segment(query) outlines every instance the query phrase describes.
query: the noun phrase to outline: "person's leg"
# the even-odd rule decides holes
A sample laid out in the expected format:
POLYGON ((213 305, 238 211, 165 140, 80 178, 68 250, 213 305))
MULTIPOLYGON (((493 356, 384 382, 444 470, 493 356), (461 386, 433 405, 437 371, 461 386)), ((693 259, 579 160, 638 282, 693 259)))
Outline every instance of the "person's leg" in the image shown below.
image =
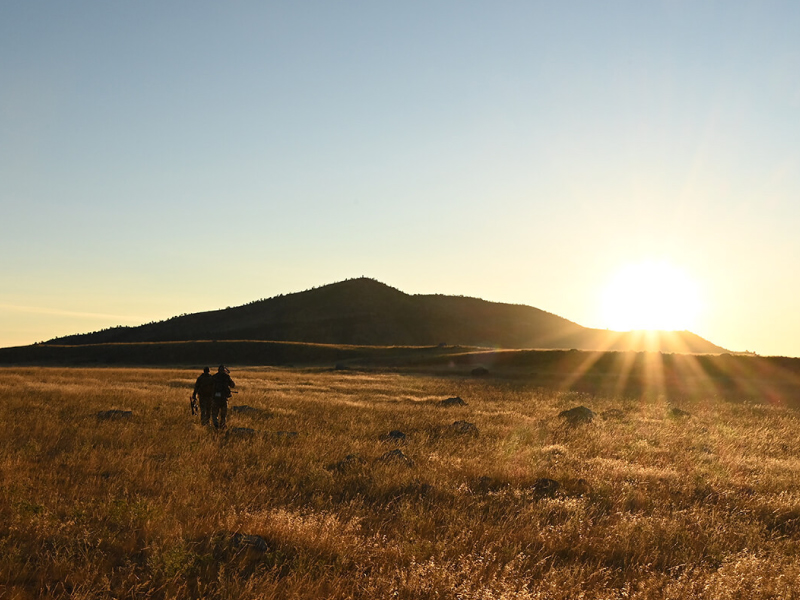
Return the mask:
POLYGON ((210 420, 211 412, 211 407, 212 399, 209 397, 200 397, 199 401, 200 409, 201 425, 208 425, 210 420))
POLYGON ((220 420, 220 426, 219 424, 220 429, 224 429, 226 427, 227 405, 227 400, 221 401, 219 406, 220 420))
POLYGON ((220 408, 220 404, 215 397, 212 401, 212 418, 213 424, 215 428, 219 428, 218 416, 220 408))

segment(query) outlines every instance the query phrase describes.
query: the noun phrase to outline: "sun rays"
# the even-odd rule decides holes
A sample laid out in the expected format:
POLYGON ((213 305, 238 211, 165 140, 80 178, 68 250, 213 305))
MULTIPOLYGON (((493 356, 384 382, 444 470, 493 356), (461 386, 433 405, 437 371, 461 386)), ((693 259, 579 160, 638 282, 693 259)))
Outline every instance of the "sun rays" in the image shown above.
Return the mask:
MULTIPOLYGON (((561 377, 559 388, 563 390, 586 391, 603 396, 648 399, 665 399, 673 403, 684 400, 707 401, 723 398, 731 400, 767 403, 774 406, 800 406, 800 370, 792 360, 775 357, 694 354, 686 347, 683 351, 668 353, 653 351, 630 351, 564 352, 556 369, 561 377)), ((662 335, 673 335, 676 344, 682 343, 681 336, 671 332, 662 332, 662 335)), ((633 332, 643 336, 647 332, 633 332)))

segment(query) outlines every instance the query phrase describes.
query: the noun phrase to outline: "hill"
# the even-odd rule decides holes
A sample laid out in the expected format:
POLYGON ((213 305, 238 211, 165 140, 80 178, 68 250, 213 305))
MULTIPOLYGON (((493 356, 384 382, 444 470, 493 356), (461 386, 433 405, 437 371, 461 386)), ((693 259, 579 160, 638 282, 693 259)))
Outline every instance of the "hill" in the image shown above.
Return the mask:
POLYGON ((586 328, 553 314, 528 306, 491 302, 475 298, 440 295, 410 295, 372 279, 360 278, 345 281, 302 292, 278 296, 237 307, 179 316, 167 320, 134 327, 118 327, 96 332, 53 339, 45 344, 70 345, 208 340, 260 340, 379 346, 431 346, 441 344, 516 349, 521 348, 654 351, 698 353, 722 353, 724 349, 690 332, 617 332, 586 328))

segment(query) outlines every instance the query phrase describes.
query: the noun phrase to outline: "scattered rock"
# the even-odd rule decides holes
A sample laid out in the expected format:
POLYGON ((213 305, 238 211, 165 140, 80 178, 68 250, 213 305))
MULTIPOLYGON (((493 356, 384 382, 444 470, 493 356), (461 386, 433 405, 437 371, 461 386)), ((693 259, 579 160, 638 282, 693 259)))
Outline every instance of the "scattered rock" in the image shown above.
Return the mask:
POLYGON ((380 441, 386 442, 405 443, 407 438, 406 434, 401 431, 397 430, 391 430, 388 434, 384 434, 380 436, 380 441))
POLYGON ((349 454, 343 459, 335 463, 330 464, 325 468, 330 471, 334 471, 340 473, 344 473, 355 469, 367 463, 359 454, 349 454))
POLYGON ((601 413, 601 417, 605 420, 623 420, 626 416, 624 411, 620 409, 609 409, 601 413))
POLYGON ((376 460, 385 464, 403 464, 410 467, 414 464, 412 460, 405 455, 399 448, 385 453, 376 460))
POLYGON ((227 429, 228 436, 250 437, 256 434, 256 430, 251 428, 243 427, 235 427, 227 429))
POLYGON ((476 426, 472 423, 464 421, 456 421, 449 427, 452 431, 458 434, 465 435, 469 435, 478 436, 478 430, 476 426))
POLYGON ((115 419, 123 419, 132 417, 132 410, 128 410, 110 409, 112 410, 101 411, 96 414, 97 418, 102 419, 108 420, 115 419))
POLYGON ((268 546, 265 540, 261 536, 246 534, 234 533, 231 540, 233 546, 239 548, 246 548, 255 550, 261 552, 265 552, 268 550, 268 546))
POLYGON ((452 397, 441 401, 438 404, 439 406, 444 407, 463 406, 467 406, 467 404, 464 400, 459 397, 452 397))
POLYGON ((531 488, 535 495, 539 497, 553 497, 557 492, 561 486, 559 482, 548 478, 540 478, 535 480, 531 488))
POLYGON ((567 491, 572 494, 579 496, 583 496, 591 492, 591 487, 587 480, 580 478, 570 485, 567 491))
POLYGON ((690 413, 679 408, 675 407, 669 411, 669 415, 674 418, 690 417, 691 415, 690 413))
POLYGON ((489 375, 489 370, 482 366, 478 366, 480 367, 473 368, 471 371, 471 375, 475 377, 484 377, 489 375))
POLYGON ((588 423, 591 423, 595 416, 595 413, 588 408, 583 406, 579 406, 568 410, 562 411, 558 416, 566 421, 570 425, 576 425, 588 423))
POLYGON ((269 414, 263 409, 250 406, 246 405, 239 405, 230 407, 230 411, 234 413, 246 415, 259 416, 269 416, 269 414))

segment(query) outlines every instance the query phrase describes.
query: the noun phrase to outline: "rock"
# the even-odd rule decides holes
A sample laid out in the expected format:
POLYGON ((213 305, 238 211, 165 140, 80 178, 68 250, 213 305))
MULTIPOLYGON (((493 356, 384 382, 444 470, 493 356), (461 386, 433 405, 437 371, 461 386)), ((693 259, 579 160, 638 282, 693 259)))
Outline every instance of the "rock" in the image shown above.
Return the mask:
POLYGON ((132 417, 132 410, 128 410, 110 409, 112 410, 101 411, 96 414, 97 418, 102 419, 108 420, 113 419, 123 419, 132 417))
POLYGON ((404 484, 400 484, 392 486, 384 492, 384 497, 390 502, 398 500, 405 497, 412 497, 420 499, 435 493, 436 489, 431 485, 417 480, 404 484))
POLYGON ((566 491, 569 491, 572 495, 583 496, 590 493, 591 487, 589 483, 584 478, 579 478, 578 480, 573 482, 566 491))
POLYGON ((483 476, 473 483, 471 487, 476 491, 484 493, 491 492, 495 492, 508 487, 509 482, 488 476, 483 476))
POLYGON ((230 409, 231 412, 239 414, 257 416, 262 416, 268 413, 263 409, 250 406, 246 405, 238 405, 236 406, 231 406, 230 409))
POLYGON ((478 366, 480 367, 473 368, 471 371, 471 375, 475 377, 484 377, 489 375, 489 370, 482 366, 478 366))
POLYGON ((464 421, 456 421, 449 427, 452 431, 458 434, 465 435, 469 435, 478 436, 478 430, 476 426, 472 423, 464 421))
POLYGON ((410 467, 414 464, 412 460, 405 455, 399 448, 385 453, 378 458, 377 461, 386 464, 403 464, 410 467))
POLYGON ((359 454, 349 454, 343 459, 335 463, 330 464, 325 468, 330 471, 335 471, 339 473, 344 473, 357 468, 365 464, 366 462, 359 454))
POLYGON ((256 430, 251 428, 243 427, 235 427, 227 429, 228 436, 250 437, 256 434, 256 430))
POLYGON ((265 540, 261 536, 237 533, 236 533, 232 537, 232 546, 239 548, 246 548, 255 550, 261 552, 265 552, 268 550, 268 546, 265 540))
POLYGON ((559 489, 561 487, 559 482, 548 478, 540 478, 535 480, 531 488, 535 495, 539 497, 553 497, 559 489))
POLYGON ((407 438, 406 434, 401 431, 397 430, 391 430, 388 434, 384 434, 380 436, 380 441, 386 442, 405 443, 407 438))
POLYGON ((596 414, 588 408, 583 406, 579 406, 568 410, 562 411, 558 416, 566 421, 570 425, 578 425, 592 422, 596 414))
POLYGON ((674 418, 690 417, 691 415, 690 413, 679 408, 675 407, 669 411, 669 415, 674 418))
POLYGON ((435 487, 430 484, 417 481, 410 483, 403 492, 407 493, 409 495, 413 495, 421 497, 427 496, 435 492, 435 487))
POLYGON ((442 407, 465 406, 468 404, 464 400, 459 397, 453 397, 445 399, 439 402, 438 405, 442 407))

